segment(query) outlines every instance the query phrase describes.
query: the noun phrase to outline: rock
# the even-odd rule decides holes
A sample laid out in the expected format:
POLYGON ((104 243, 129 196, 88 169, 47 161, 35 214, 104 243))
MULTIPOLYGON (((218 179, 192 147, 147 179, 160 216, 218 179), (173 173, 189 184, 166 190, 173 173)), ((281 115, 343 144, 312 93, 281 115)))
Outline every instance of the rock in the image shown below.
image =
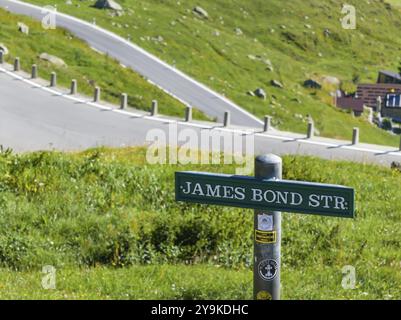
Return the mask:
POLYGON ((72 5, 72 1, 70 0, 68 0, 64 3, 67 5, 72 5))
POLYGON ((295 115, 294 113, 294 117, 297 119, 303 120, 303 118, 304 118, 302 114, 300 114, 296 113, 295 115))
POLYGON ((51 55, 47 53, 41 53, 39 56, 40 59, 48 62, 58 67, 65 67, 67 66, 65 62, 62 59, 55 56, 51 55))
POLYGON ((325 38, 326 37, 330 37, 331 33, 329 29, 327 28, 326 28, 323 33, 324 33, 325 38))
POLYGON ((220 36, 220 32, 217 30, 216 29, 213 33, 214 36, 220 36))
POLYGON ((392 162, 391 165, 391 169, 395 169, 401 171, 401 163, 399 162, 392 162))
POLYGON ((295 103, 301 104, 302 102, 299 98, 295 98, 291 100, 295 102, 297 102, 295 103))
POLYGON ((23 23, 22 22, 18 22, 17 24, 18 28, 18 32, 19 31, 27 35, 29 34, 29 27, 23 23))
POLYGON ((339 79, 333 76, 326 76, 322 78, 322 82, 330 85, 339 86, 341 82, 339 79))
POLYGON ((258 88, 254 91, 254 95, 265 100, 267 96, 265 91, 262 88, 258 88))
POLYGON ((8 48, 2 43, 0 43, 0 51, 4 52, 3 53, 3 55, 7 55, 9 52, 8 48))
POLYGON ((271 80, 271 85, 275 87, 282 88, 284 87, 282 83, 277 80, 271 80))
POLYGON ((316 81, 312 79, 309 79, 304 81, 303 85, 305 88, 320 89, 322 88, 321 84, 316 81))
POLYGON ((267 67, 273 68, 272 62, 268 59, 263 59, 263 61, 262 59, 263 63, 267 65, 267 67))
POLYGON ((247 95, 254 97, 255 97, 255 93, 253 91, 249 91, 248 90, 247 95))
POLYGON ((305 26, 304 24, 305 28, 310 29, 313 27, 309 24, 305 24, 305 26))
POLYGON ((234 31, 236 34, 237 35, 242 35, 243 33, 241 29, 239 28, 235 28, 234 31))
POLYGON ((193 12, 197 14, 199 16, 203 18, 208 19, 209 16, 207 11, 201 7, 200 6, 196 6, 193 10, 193 12))
POLYGON ((274 70, 273 66, 269 65, 266 67, 266 71, 267 70, 271 72, 275 71, 274 70))
POLYGON ((123 9, 116 1, 112 0, 97 0, 95 4, 94 5, 95 8, 102 9, 109 9, 117 11, 122 11, 123 9))

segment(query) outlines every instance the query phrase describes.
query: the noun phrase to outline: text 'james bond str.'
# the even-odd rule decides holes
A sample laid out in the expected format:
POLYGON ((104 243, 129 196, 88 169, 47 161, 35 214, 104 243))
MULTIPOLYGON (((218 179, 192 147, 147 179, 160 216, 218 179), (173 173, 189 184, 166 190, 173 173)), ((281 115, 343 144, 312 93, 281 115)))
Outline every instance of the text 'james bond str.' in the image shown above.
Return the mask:
POLYGON ((354 189, 342 186, 303 182, 280 180, 263 180, 250 177, 192 172, 176 172, 176 200, 181 201, 248 208, 266 210, 287 211, 292 212, 325 215, 349 218, 354 218, 354 189))

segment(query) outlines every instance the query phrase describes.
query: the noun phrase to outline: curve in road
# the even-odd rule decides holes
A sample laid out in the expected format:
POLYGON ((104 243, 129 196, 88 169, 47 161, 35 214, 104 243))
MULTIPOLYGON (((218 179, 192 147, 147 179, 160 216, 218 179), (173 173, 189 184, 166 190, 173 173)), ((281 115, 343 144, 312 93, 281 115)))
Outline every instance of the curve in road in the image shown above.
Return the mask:
MULTIPOLYGON (((57 26, 67 29, 78 37, 84 40, 95 49, 107 54, 149 79, 154 84, 161 88, 166 92, 187 105, 195 107, 201 110, 206 114, 210 116, 215 117, 221 122, 225 111, 230 111, 231 115, 231 122, 236 125, 251 127, 260 127, 262 121, 253 115, 219 94, 180 71, 167 64, 141 48, 119 36, 90 23, 62 13, 55 12, 56 16, 57 26)), ((14 0, 0 0, 0 6, 8 10, 13 13, 26 15, 38 20, 41 20, 49 12, 38 6, 14 0)))
MULTIPOLYGON (((161 130, 168 138, 172 123, 176 126, 178 135, 182 132, 185 138, 187 133, 184 129, 192 129, 198 137, 202 137, 202 132, 223 131, 241 136, 245 147, 246 135, 254 137, 250 154, 275 153, 280 155, 287 154, 297 154, 312 155, 327 159, 339 159, 357 162, 370 162, 388 166, 392 161, 401 161, 401 153, 387 147, 368 145, 362 145, 352 146, 345 142, 330 140, 314 139, 306 140, 302 136, 284 137, 271 133, 267 134, 259 132, 245 131, 238 128, 227 128, 219 127, 213 124, 194 122, 189 123, 160 117, 153 117, 121 110, 90 102, 90 98, 85 98, 69 95, 53 88, 45 87, 37 81, 28 80, 26 75, 12 72, 4 66, 0 66, 0 145, 11 148, 19 152, 56 149, 61 150, 80 150, 92 147, 103 146, 119 147, 124 146, 145 145, 153 141, 148 139, 148 135, 151 129, 161 130)), ((201 138, 197 147, 202 150, 201 138)), ((177 141, 165 141, 169 143, 177 144, 177 141)))

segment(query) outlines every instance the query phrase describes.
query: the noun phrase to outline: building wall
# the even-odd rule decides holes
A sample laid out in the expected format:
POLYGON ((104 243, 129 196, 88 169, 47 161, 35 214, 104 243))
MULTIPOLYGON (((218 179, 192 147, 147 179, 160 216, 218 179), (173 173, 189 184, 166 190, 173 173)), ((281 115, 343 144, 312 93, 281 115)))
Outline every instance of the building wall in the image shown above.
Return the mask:
POLYGON ((365 106, 370 107, 376 110, 377 98, 379 95, 382 99, 383 105, 384 107, 384 102, 387 94, 391 92, 397 93, 401 93, 401 84, 385 84, 381 83, 379 84, 362 84, 358 85, 357 94, 358 98, 362 99, 365 106))

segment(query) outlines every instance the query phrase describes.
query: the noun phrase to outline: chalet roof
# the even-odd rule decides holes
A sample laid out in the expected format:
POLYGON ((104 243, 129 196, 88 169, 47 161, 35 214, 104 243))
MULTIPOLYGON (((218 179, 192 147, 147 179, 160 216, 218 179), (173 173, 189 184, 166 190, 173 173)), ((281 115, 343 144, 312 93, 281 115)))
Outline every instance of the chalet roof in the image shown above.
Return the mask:
POLYGON ((380 73, 393 78, 397 80, 400 80, 401 82, 401 75, 398 73, 392 71, 382 70, 378 72, 380 73))

